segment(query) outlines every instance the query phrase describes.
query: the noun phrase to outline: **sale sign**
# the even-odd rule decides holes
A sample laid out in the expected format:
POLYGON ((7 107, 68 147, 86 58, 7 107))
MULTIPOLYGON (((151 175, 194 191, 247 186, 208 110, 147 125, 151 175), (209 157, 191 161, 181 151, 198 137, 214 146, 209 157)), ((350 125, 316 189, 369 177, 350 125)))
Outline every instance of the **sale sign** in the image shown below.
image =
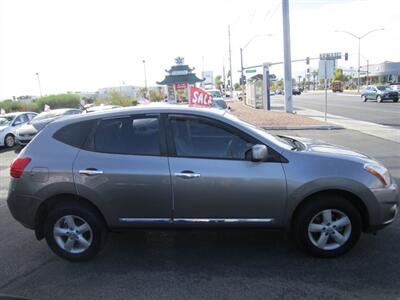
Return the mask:
POLYGON ((212 105, 212 97, 207 92, 202 89, 194 87, 190 87, 190 92, 189 105, 192 106, 207 107, 211 107, 212 105))

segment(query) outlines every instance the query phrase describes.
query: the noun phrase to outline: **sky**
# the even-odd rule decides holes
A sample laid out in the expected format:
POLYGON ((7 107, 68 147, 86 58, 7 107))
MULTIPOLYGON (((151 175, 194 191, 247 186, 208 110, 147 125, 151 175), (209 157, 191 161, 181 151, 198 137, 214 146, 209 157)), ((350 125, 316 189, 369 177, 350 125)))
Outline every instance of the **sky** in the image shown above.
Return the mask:
MULTIPOLYGON (((148 85, 153 86, 164 78, 165 70, 174 64, 174 58, 181 55, 199 76, 202 70, 211 70, 215 75, 222 74, 223 66, 229 70, 228 24, 231 28, 232 70, 234 83, 239 80, 240 58, 240 48, 250 42, 243 52, 244 66, 260 65, 264 62, 278 62, 283 60, 283 41, 281 0, 159 0, 132 1, 122 0, 0 0, 0 100, 22 95, 40 95, 36 73, 39 73, 43 94, 51 94, 70 91, 95 91, 103 87, 126 85, 144 86, 143 59, 146 63, 148 85), (252 40, 257 35, 261 36, 252 40)), ((361 64, 366 64, 367 58, 371 64, 387 61, 400 61, 400 0, 290 0, 291 50, 292 59, 304 59, 308 56, 315 57, 324 52, 349 52, 349 61, 340 60, 338 65, 346 69, 357 66, 358 40, 348 35, 334 31, 343 30, 360 35, 377 28, 385 28, 364 38, 361 43, 361 64)), ((310 67, 302 62, 292 64, 293 77, 304 75, 306 68, 316 69, 319 61, 312 61, 310 67)), ((283 65, 276 65, 270 71, 280 77, 283 73, 283 65)))

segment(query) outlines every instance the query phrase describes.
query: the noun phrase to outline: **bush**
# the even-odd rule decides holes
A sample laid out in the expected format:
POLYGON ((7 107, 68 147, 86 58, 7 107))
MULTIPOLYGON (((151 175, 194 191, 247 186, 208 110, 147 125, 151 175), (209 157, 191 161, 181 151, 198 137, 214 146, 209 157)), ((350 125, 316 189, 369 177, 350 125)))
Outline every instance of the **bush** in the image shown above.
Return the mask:
POLYGON ((72 94, 59 94, 55 95, 52 95, 39 98, 34 101, 34 104, 37 106, 39 110, 43 110, 45 105, 49 105, 50 109, 65 108, 80 108, 80 98, 78 95, 72 94))
POLYGON ((95 104, 98 105, 104 104, 105 105, 119 105, 124 107, 129 106, 134 106, 138 103, 136 99, 126 98, 123 97, 120 93, 116 91, 112 91, 108 97, 106 98, 98 98, 95 100, 95 104))
POLYGON ((16 101, 9 100, 5 100, 1 102, 0 103, 0 109, 4 109, 7 113, 11 112, 26 111, 31 111, 38 112, 40 111, 37 106, 33 103, 27 103, 16 101))

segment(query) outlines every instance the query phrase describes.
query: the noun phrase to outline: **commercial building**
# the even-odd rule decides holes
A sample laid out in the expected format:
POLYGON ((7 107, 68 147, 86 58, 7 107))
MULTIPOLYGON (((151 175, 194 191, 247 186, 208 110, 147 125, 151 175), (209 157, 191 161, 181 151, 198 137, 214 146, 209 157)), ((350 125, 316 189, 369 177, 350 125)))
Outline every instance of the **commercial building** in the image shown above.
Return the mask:
POLYGON ((369 84, 382 83, 387 83, 400 82, 400 62, 394 62, 386 61, 379 64, 371 64, 365 65, 360 68, 361 72, 360 76, 363 84, 367 84, 367 78, 369 84))

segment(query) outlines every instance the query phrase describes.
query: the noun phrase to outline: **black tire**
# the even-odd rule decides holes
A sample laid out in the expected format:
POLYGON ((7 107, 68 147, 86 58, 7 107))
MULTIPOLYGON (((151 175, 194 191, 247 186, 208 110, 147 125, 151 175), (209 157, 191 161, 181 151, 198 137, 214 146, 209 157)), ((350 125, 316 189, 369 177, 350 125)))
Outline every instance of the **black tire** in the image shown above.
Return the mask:
MULTIPOLYGON (((353 248, 359 239, 362 231, 362 219, 359 211, 347 200, 339 195, 330 194, 315 197, 301 207, 294 217, 292 231, 294 238, 299 246, 300 246, 308 253, 314 256, 325 258, 330 258, 339 256, 347 252, 353 248), (309 224, 318 213, 329 209, 342 212, 347 216, 351 224, 351 229, 349 237, 342 245, 335 249, 327 250, 317 247, 312 241, 309 236, 309 224)), ((335 242, 330 236, 328 241, 335 242)))
POLYGON ((107 235, 107 229, 102 217, 92 208, 90 206, 73 203, 64 203, 53 208, 46 217, 44 224, 44 235, 48 245, 55 254, 62 258, 73 262, 77 262, 89 260, 95 257, 102 249, 105 243, 107 235), (92 237, 90 246, 87 249, 80 253, 71 253, 61 248, 57 242, 53 232, 54 227, 60 219, 68 215, 72 215, 82 219, 90 226, 91 231, 90 233, 92 237))
POLYGON ((400 100, 397 98, 392 100, 394 101, 392 102, 396 103, 400 100))
POLYGON ((377 102, 380 103, 383 101, 381 96, 378 95, 376 98, 377 102))
POLYGON ((7 148, 11 148, 15 146, 15 137, 11 134, 7 134, 4 139, 4 146, 7 148))
POLYGON ((363 96, 362 97, 363 102, 367 102, 367 98, 365 95, 363 96))

